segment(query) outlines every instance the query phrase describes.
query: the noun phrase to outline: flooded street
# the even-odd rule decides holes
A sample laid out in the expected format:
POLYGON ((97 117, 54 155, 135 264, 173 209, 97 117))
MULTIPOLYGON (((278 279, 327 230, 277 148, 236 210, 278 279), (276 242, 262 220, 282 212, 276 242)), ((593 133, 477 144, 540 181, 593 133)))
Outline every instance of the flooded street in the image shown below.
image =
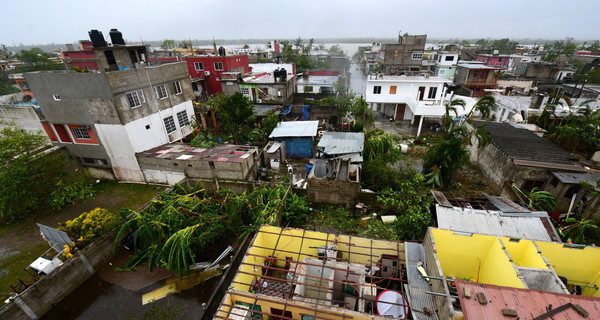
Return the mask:
POLYGON ((349 74, 350 72, 350 89, 358 95, 362 95, 364 97, 366 94, 366 87, 367 81, 366 77, 360 69, 359 65, 356 62, 352 61, 350 67, 349 74))
MULTIPOLYGON (((44 315, 40 320, 70 320, 143 319, 147 312, 157 312, 178 311, 178 319, 199 319, 203 313, 203 304, 209 301, 221 278, 217 276, 183 291, 168 295, 164 298, 156 301, 154 308, 151 303, 142 305, 142 295, 165 286, 166 280, 174 273, 156 267, 151 273, 144 265, 138 267, 136 271, 117 271, 117 267, 126 262, 131 254, 128 250, 122 250, 105 265, 81 285, 44 315)), ((218 243, 209 249, 205 256, 199 257, 202 261, 213 261, 229 243, 218 243)), ((220 265, 230 263, 229 258, 225 258, 220 265)))

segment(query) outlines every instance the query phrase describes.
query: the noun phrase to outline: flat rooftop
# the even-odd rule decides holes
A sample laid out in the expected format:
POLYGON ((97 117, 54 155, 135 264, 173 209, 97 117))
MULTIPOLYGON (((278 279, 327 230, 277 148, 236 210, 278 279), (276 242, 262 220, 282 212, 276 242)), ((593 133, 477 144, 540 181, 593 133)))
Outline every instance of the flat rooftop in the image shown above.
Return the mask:
POLYGON ((255 147, 249 147, 238 145, 220 145, 211 149, 199 148, 188 146, 190 145, 175 143, 177 144, 169 144, 154 148, 137 154, 138 156, 171 160, 201 160, 217 162, 242 162, 252 154, 256 149, 255 147))

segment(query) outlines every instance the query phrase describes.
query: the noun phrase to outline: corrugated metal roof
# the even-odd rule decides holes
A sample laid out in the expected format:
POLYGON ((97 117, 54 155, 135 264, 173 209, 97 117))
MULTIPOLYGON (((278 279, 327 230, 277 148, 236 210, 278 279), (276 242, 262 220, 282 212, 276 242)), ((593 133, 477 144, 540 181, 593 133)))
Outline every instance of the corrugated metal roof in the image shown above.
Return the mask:
POLYGON ((595 186, 597 180, 600 179, 600 172, 587 172, 583 173, 563 172, 551 172, 560 182, 567 184, 576 184, 582 181, 585 181, 595 186))
POLYGON ((463 314, 465 320, 494 319, 517 319, 514 317, 507 317, 502 314, 503 309, 515 310, 519 319, 533 319, 548 312, 548 308, 556 309, 559 307, 569 303, 580 306, 590 314, 585 318, 578 314, 576 310, 572 308, 568 308, 546 319, 563 320, 600 319, 600 299, 592 297, 564 294, 533 290, 498 286, 465 281, 456 279, 456 283, 463 314), (486 304, 480 303, 476 297, 477 293, 483 293, 487 300, 486 304), (464 296, 464 288, 469 288, 471 295, 471 299, 464 296))
POLYGON ((413 319, 418 320, 434 320, 438 318, 434 311, 436 307, 434 303, 433 296, 425 292, 431 290, 429 283, 421 277, 419 272, 417 269, 417 263, 420 261, 425 261, 423 245, 419 243, 405 242, 406 267, 407 271, 408 286, 408 290, 407 292, 412 313, 413 319), (427 315, 421 311, 427 308, 432 311, 432 315, 427 315))
POLYGON ((502 215, 500 211, 493 211, 440 206, 436 204, 437 223, 439 228, 465 232, 477 233, 491 235, 546 241, 551 242, 558 241, 555 230, 549 232, 541 219, 547 218, 547 214, 543 212, 516 214, 511 214, 510 216, 502 215))
POLYGON ((279 122, 276 127, 272 132, 268 138, 289 137, 312 137, 316 136, 318 128, 319 121, 289 121, 287 122, 279 122))
POLYGON ((364 133, 360 132, 325 132, 318 144, 317 147, 325 153, 329 155, 356 153, 363 152, 364 146, 364 133))

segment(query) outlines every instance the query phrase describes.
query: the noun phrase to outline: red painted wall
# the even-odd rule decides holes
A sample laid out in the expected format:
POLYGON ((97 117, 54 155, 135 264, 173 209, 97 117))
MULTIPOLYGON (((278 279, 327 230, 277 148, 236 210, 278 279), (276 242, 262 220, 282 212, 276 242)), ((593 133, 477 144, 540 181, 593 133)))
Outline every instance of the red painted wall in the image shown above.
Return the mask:
POLYGON ((183 60, 187 62, 188 70, 189 73, 192 78, 205 78, 207 87, 208 94, 214 94, 222 92, 220 81, 216 78, 220 78, 220 74, 224 72, 229 72, 236 68, 243 68, 243 73, 247 73, 250 72, 247 55, 236 55, 234 56, 191 56, 183 57, 183 60), (223 66, 223 70, 215 70, 214 64, 217 62, 221 62, 223 66), (196 62, 201 62, 203 65, 203 70, 196 70, 194 64, 196 62), (206 76, 205 71, 210 72, 210 75, 206 76))
MULTIPOLYGON (((65 51, 61 53, 64 59, 96 59, 95 53, 91 50, 82 50, 80 51, 65 51)), ((94 61, 70 61, 71 65, 76 66, 83 69, 99 70, 98 64, 94 61)))
POLYGON ((46 133, 52 142, 58 142, 58 140, 52 129, 50 124, 48 122, 42 121, 42 125, 46 133))

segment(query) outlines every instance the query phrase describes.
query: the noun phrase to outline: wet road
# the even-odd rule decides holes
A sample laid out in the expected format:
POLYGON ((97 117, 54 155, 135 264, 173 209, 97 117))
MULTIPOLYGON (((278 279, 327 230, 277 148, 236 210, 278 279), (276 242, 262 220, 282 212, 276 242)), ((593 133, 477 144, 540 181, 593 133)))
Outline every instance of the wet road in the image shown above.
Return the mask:
POLYGON ((350 89, 354 92, 359 95, 365 96, 366 92, 366 82, 367 84, 366 76, 362 72, 359 67, 359 65, 352 61, 350 68, 350 89))

